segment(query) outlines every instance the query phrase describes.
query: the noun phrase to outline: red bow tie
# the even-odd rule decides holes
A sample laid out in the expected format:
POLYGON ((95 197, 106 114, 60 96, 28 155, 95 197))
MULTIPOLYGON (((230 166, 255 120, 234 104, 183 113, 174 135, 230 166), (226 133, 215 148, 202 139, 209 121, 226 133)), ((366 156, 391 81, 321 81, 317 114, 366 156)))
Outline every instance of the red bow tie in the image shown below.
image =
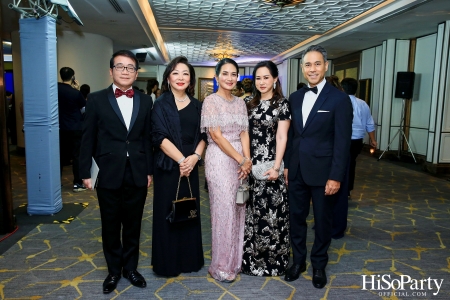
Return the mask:
POLYGON ((117 88, 115 90, 115 97, 117 98, 124 95, 128 97, 128 98, 132 98, 134 94, 134 90, 132 89, 130 89, 125 92, 124 92, 121 90, 117 88))

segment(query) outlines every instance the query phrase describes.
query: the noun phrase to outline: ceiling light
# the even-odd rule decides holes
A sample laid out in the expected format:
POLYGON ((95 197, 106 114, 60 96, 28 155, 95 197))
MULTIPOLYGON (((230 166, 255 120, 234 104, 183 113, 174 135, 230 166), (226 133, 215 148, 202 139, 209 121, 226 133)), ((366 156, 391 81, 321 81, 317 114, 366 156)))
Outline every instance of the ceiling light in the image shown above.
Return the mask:
POLYGON ((238 58, 239 56, 239 55, 234 53, 230 53, 226 51, 221 52, 211 53, 210 52, 209 56, 216 61, 219 61, 225 58, 238 58))
POLYGON ((274 5, 281 7, 290 6, 294 5, 299 4, 305 1, 306 0, 263 0, 269 4, 274 5))

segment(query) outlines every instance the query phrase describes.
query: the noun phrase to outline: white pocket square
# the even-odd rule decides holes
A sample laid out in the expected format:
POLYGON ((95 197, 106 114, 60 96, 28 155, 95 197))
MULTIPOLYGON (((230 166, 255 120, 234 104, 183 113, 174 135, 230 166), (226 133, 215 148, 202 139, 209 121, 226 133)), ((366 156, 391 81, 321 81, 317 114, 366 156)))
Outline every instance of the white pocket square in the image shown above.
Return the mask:
POLYGON ((323 110, 319 110, 316 112, 320 113, 331 112, 329 111, 323 110))

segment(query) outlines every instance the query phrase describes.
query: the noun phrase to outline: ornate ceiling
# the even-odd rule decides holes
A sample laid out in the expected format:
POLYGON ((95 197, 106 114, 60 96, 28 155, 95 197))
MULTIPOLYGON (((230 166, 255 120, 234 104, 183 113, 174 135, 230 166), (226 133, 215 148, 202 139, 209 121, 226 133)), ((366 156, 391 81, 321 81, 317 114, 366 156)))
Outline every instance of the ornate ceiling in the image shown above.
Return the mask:
POLYGON ((213 52, 227 52, 238 55, 237 62, 251 64, 264 59, 270 59, 313 36, 322 34, 380 4, 384 0, 307 0, 301 3, 281 8, 261 0, 148 0, 170 59, 179 55, 185 55, 192 64, 207 64, 214 61, 209 54, 213 52))

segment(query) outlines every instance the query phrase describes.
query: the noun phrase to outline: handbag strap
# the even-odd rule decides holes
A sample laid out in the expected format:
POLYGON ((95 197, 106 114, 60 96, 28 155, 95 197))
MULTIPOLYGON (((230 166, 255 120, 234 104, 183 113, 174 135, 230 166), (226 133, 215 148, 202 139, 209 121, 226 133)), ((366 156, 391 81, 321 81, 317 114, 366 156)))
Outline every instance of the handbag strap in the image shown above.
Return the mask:
MULTIPOLYGON (((177 201, 178 197, 179 189, 180 185, 180 181, 182 176, 180 176, 179 179, 177 189, 176 198, 175 198, 177 201)), ((190 184, 189 177, 186 177, 188 181, 188 184, 190 192, 191 198, 193 198, 192 193, 191 187, 190 184)))

